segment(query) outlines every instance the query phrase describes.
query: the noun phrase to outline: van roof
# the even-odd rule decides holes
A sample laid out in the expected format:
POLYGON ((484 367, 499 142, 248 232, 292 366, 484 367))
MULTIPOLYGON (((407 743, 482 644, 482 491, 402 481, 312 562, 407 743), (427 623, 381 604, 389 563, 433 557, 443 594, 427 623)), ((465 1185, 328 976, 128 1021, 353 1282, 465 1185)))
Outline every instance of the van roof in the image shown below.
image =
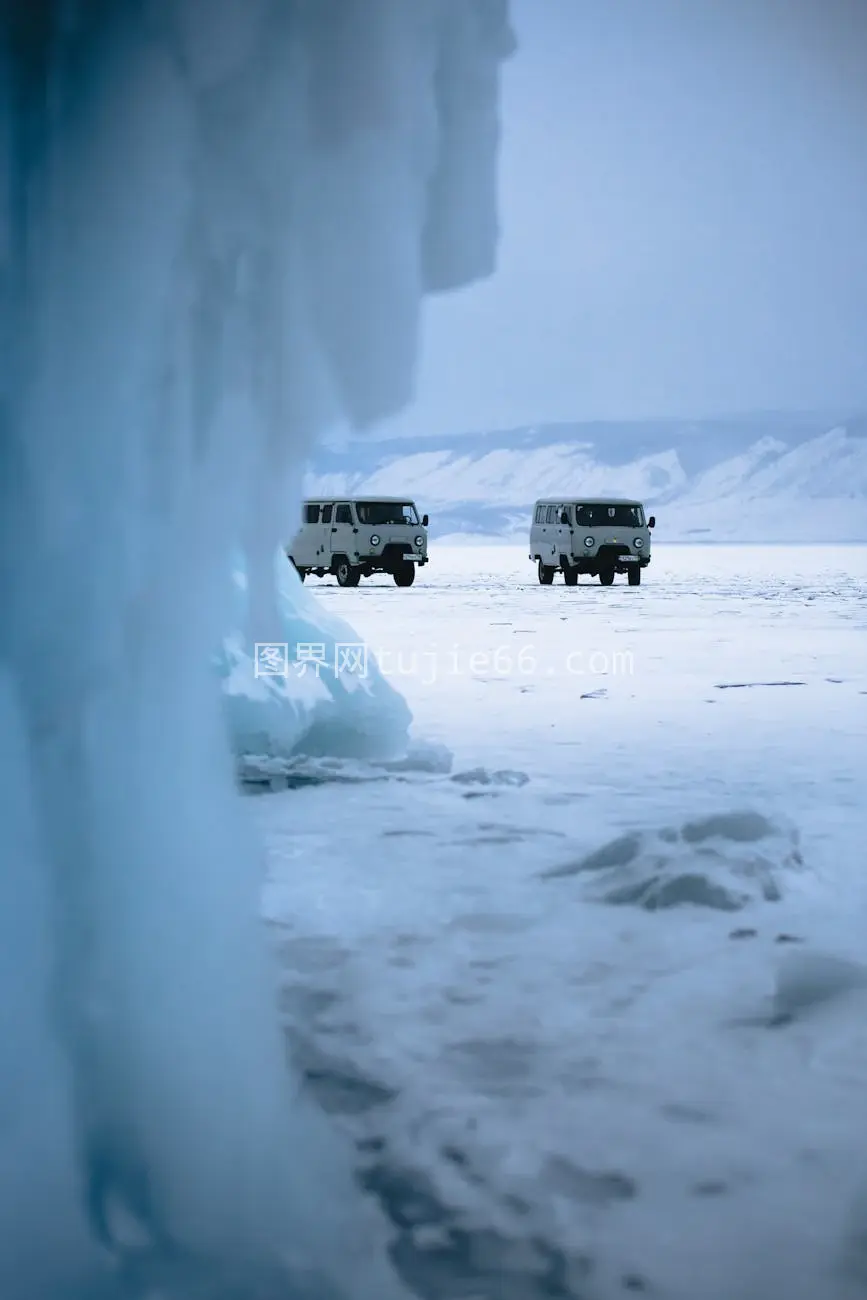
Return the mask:
POLYGON ((390 503, 401 504, 414 503, 413 497, 409 494, 401 496, 392 496, 381 494, 366 494, 362 495, 346 494, 332 494, 306 498, 304 498, 303 504, 321 504, 345 502, 380 503, 390 503))
POLYGON ((569 504, 592 505, 621 505, 640 506, 644 504, 640 501, 635 499, 620 498, 612 496, 608 497, 592 497, 572 494, 555 497, 541 498, 536 501, 536 505, 553 505, 569 504))

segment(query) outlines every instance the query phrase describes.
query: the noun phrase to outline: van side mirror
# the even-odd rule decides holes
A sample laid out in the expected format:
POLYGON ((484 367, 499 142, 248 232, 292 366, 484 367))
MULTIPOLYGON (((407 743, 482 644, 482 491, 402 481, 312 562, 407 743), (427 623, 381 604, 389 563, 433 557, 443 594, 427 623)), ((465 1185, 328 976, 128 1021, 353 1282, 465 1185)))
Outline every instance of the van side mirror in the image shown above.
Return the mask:
POLYGON ((422 526, 427 527, 429 523, 429 516, 425 513, 422 517, 422 526))
POLYGON ((655 516, 652 515, 648 518, 647 525, 649 529, 653 529, 656 523, 655 516))

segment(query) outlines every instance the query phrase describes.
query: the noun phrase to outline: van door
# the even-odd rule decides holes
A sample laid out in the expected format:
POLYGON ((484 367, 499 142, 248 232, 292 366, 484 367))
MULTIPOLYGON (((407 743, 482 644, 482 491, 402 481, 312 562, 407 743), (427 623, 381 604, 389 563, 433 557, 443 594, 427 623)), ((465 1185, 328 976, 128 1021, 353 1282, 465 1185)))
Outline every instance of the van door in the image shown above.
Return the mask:
POLYGON ((296 565, 301 568, 312 567, 316 562, 316 550, 320 533, 319 522, 320 507, 318 503, 308 503, 303 506, 301 527, 293 542, 291 554, 296 565))
POLYGON ((572 508, 567 502, 557 505, 557 548, 558 560, 560 555, 570 557, 573 549, 572 532, 572 508))
POLYGON ((357 542, 353 532, 354 523, 351 505, 347 502, 338 502, 335 507, 333 521, 330 531, 330 539, 331 558, 335 555, 346 555, 351 561, 357 548, 357 542))
POLYGON ((551 549, 551 530, 548 522, 550 507, 543 503, 538 508, 538 517, 536 537, 537 551, 540 558, 546 564, 550 563, 551 549))
POLYGON ((334 507, 333 503, 326 503, 322 505, 320 517, 320 524, 317 530, 318 535, 317 546, 317 565, 326 568, 330 566, 332 559, 332 535, 334 507))
POLYGON ((559 568, 559 558, 561 551, 561 530, 560 517, 563 507, 559 504, 552 504, 547 506, 545 524, 543 528, 543 547, 542 554, 545 562, 559 568))
POLYGON ((534 558, 538 555, 541 555, 542 527, 542 522, 544 518, 545 510, 544 506, 539 503, 536 503, 531 523, 530 534, 530 558, 534 558))

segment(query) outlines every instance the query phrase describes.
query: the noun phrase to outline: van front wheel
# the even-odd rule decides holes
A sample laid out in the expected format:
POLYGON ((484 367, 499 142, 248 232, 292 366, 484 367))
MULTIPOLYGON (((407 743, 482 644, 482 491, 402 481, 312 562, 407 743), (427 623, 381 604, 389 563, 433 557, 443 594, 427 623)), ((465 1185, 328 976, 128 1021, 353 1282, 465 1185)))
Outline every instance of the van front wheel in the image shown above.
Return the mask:
POLYGON ((564 569, 564 581, 566 586, 574 586, 578 585, 579 570, 577 565, 567 565, 564 569))
POLYGON ((347 559, 341 559, 337 564, 335 570, 338 585, 345 588, 356 587, 359 583, 361 574, 359 568, 350 564, 347 559))
POLYGON ((415 566, 412 562, 398 565, 393 574, 395 584, 399 587, 407 588, 413 584, 415 576, 415 566))
POLYGON ((604 569, 599 571, 599 580, 602 585, 613 585, 615 577, 615 570, 612 568, 608 569, 604 569))
POLYGON ((628 584, 632 586, 640 585, 641 581, 641 568, 637 565, 636 565, 628 570, 628 584))
POLYGON ((552 585, 555 572, 555 567, 546 565, 539 558, 538 563, 538 580, 541 585, 552 585))

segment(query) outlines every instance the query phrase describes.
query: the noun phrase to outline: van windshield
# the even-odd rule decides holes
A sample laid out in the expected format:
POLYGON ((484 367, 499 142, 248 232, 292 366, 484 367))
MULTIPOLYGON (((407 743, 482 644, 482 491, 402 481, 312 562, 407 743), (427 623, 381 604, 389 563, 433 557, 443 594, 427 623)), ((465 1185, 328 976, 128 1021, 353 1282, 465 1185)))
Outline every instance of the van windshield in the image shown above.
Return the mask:
POLYGON ((415 506, 411 503, 366 501, 356 503, 356 509, 359 521, 364 525, 380 527, 387 525, 419 525, 419 519, 415 506))
POLYGON ((642 507, 637 505, 595 503, 591 505, 577 505, 576 510, 576 523, 578 527, 595 528, 609 527, 640 528, 644 526, 644 516, 642 507))

